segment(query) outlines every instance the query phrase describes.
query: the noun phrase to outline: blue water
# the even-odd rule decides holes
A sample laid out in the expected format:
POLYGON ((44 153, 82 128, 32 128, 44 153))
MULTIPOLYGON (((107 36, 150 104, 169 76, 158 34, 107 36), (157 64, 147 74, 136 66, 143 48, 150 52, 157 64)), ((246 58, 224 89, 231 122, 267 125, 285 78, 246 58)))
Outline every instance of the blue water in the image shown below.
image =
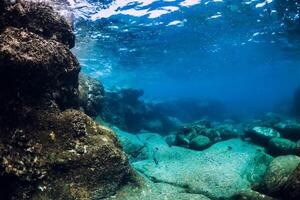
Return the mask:
POLYGON ((232 113, 247 114, 277 110, 286 109, 292 100, 295 90, 300 84, 300 30, 299 9, 300 5, 297 1, 277 0, 203 0, 167 0, 163 1, 147 0, 125 0, 107 1, 103 3, 90 0, 71 4, 75 8, 77 45, 73 51, 77 56, 82 66, 82 72, 90 75, 102 81, 107 89, 127 87, 144 89, 144 99, 150 101, 163 101, 181 98, 206 98, 221 101, 232 113))

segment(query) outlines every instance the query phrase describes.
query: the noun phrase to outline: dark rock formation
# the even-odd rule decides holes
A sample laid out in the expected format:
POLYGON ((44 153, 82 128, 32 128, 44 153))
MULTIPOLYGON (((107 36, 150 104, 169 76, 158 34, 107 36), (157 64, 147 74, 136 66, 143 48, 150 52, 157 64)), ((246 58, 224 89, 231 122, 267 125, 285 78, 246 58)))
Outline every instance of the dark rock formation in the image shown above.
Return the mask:
POLYGON ((167 115, 161 114, 159 110, 156 110, 156 107, 151 104, 147 103, 140 99, 143 94, 143 90, 131 89, 121 89, 116 91, 107 91, 105 92, 103 112, 102 111, 101 116, 104 121, 116 126, 123 130, 133 133, 136 133, 144 129, 145 130, 156 132, 164 134, 176 130, 181 122, 175 118, 167 115))
POLYGON ((277 124, 276 124, 274 128, 280 132, 284 137, 289 138, 293 140, 299 140, 300 138, 300 123, 297 122, 293 120, 286 120, 288 121, 283 121, 277 124))
POLYGON ((5 108, 9 108, 11 106, 40 104, 45 98, 55 100, 58 105, 63 109, 67 107, 78 107, 78 75, 80 68, 76 58, 72 54, 66 46, 54 40, 46 40, 38 35, 21 29, 8 27, 2 33, 0 37, 0 88, 1 92, 0 105, 9 102, 10 106, 5 106, 5 108))
POLYGON ((5 12, 0 12, 0 28, 11 26, 25 29, 31 32, 39 35, 47 39, 53 39, 64 44, 69 46, 70 48, 74 47, 75 43, 75 36, 73 32, 72 27, 66 20, 66 19, 54 12, 53 8, 48 5, 44 3, 39 3, 33 4, 29 2, 18 0, 16 0, 16 3, 9 3, 12 1, 2 0, 2 2, 0 5, 0 10, 5 10, 5 12))
POLYGON ((32 199, 38 200, 43 199, 62 199, 66 200, 81 199, 100 199, 115 193, 118 188, 131 177, 131 169, 119 143, 114 133, 110 130, 97 124, 90 118, 82 112, 69 108, 78 108, 78 75, 80 68, 78 63, 66 44, 73 46, 72 42, 74 38, 69 25, 51 8, 45 4, 20 2, 9 4, 0 0, 0 19, 1 23, 0 42, 0 174, 0 198, 17 200, 32 199))
MULTIPOLYGON (((130 171, 126 157, 121 148, 113 132, 106 128, 98 125, 83 113, 75 110, 67 110, 63 112, 54 109, 50 111, 40 110, 33 109, 30 113, 31 117, 30 121, 31 125, 27 127, 17 127, 13 130, 8 130, 4 136, 1 127, 1 141, 0 145, 1 163, 1 169, 0 174, 4 177, 9 177, 7 183, 13 187, 10 188, 12 199, 74 199, 75 197, 81 199, 88 199, 97 194, 98 197, 104 197, 112 194, 120 185, 124 181, 129 177, 130 171)), ((1 188, 1 196, 5 193, 6 187, 1 188)))
POLYGON ((175 145, 181 146, 197 150, 202 150, 217 142, 224 140, 229 140, 227 139, 235 138, 240 136, 240 134, 236 128, 234 128, 234 126, 230 124, 226 124, 218 125, 213 126, 211 122, 206 119, 202 119, 204 120, 200 120, 193 123, 183 125, 177 132, 175 140, 175 145))
POLYGON ((290 154, 298 155, 296 154, 300 155, 300 146, 296 144, 298 143, 292 141, 288 139, 282 138, 274 138, 270 140, 268 144, 268 148, 269 152, 273 154, 274 155, 292 155, 290 154))
POLYGON ((101 113, 104 105, 104 95, 105 93, 104 88, 101 82, 85 75, 84 74, 80 74, 79 79, 79 95, 80 103, 79 101, 80 106, 84 111, 84 112, 90 116, 94 117, 101 113))
POLYGON ((297 168, 294 171, 289 177, 289 178, 286 183, 284 187, 284 193, 282 193, 285 199, 296 200, 300 199, 300 163, 297 168))
POLYGON ((256 126, 250 129, 245 130, 246 134, 246 136, 250 137, 253 141, 259 144, 264 144, 262 145, 268 144, 268 143, 272 138, 276 138, 280 137, 280 133, 272 128, 266 127, 256 126))
POLYGON ((284 194, 283 190, 291 174, 299 164, 300 162, 300 157, 291 155, 286 155, 288 156, 281 156, 277 157, 272 161, 268 167, 263 179, 263 183, 262 184, 261 189, 263 189, 266 194, 279 197, 283 195, 284 194))

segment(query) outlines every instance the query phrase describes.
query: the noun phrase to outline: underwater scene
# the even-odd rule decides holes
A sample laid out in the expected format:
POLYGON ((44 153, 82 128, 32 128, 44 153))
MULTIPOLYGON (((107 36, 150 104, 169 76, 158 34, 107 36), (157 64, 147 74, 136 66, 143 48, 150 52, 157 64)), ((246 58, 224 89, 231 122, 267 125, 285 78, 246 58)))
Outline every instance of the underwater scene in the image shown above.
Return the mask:
POLYGON ((300 200, 300 0, 0 0, 0 200, 300 200))

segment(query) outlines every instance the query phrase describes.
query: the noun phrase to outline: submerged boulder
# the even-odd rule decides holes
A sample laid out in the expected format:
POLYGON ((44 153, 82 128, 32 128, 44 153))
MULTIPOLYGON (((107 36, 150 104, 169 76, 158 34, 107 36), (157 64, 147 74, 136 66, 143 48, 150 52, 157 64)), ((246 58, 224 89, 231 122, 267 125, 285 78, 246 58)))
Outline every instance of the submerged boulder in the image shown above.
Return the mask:
POLYGON ((300 199, 300 163, 295 170, 292 173, 289 177, 284 187, 283 197, 286 199, 295 200, 296 200, 300 199))
POLYGON ((205 136, 200 135, 196 137, 191 140, 190 144, 190 148, 192 149, 199 150, 203 150, 207 148, 212 144, 209 138, 205 136))
MULTIPOLYGON (((37 199, 58 199, 64 197, 64 199, 87 199, 92 198, 95 194, 99 197, 105 197, 114 193, 121 184, 128 178, 131 171, 126 156, 122 151, 116 137, 112 131, 95 123, 87 116, 80 111, 72 110, 67 110, 61 113, 57 110, 50 111, 37 110, 33 110, 31 114, 32 118, 32 125, 28 127, 21 127, 17 128, 11 133, 2 134, 0 138, 1 156, 1 165, 0 175, 7 177, 7 181, 8 185, 15 185, 14 188, 10 188, 13 192, 13 198, 18 199, 30 198, 37 199)), ((2 195, 6 191, 1 191, 2 195)))
POLYGON ((228 199, 239 191, 246 189, 250 189, 252 185, 260 181, 264 173, 272 158, 262 151, 258 151, 258 146, 247 143, 239 139, 233 139, 216 143, 209 148, 202 151, 193 151, 189 149, 174 146, 170 147, 163 141, 156 137, 151 137, 152 145, 158 149, 155 154, 156 162, 151 157, 145 160, 134 162, 133 165, 137 170, 156 183, 164 183, 177 186, 184 189, 186 193, 201 194, 213 199, 228 199))
POLYGON ((277 155, 281 155, 296 154, 300 154, 300 146, 296 145, 298 144, 288 139, 282 138, 273 138, 269 141, 268 145, 268 149, 272 154, 277 155))
POLYGON ((262 144, 266 144, 268 143, 270 139, 280 137, 280 133, 277 131, 271 128, 265 127, 256 126, 250 129, 251 130, 246 130, 246 136, 250 137, 251 138, 256 142, 262 144))
POLYGON ((292 155, 289 155, 285 156, 280 156, 275 158, 270 164, 267 169, 263 179, 263 190, 268 194, 276 196, 281 196, 283 193, 283 188, 284 188, 287 181, 292 173, 300 163, 300 157, 292 155))

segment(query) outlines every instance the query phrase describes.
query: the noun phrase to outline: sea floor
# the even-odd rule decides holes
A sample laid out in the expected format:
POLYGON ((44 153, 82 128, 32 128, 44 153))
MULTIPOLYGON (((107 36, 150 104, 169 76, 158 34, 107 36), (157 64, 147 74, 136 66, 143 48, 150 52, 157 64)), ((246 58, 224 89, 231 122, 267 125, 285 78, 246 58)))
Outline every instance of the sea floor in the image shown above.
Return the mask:
POLYGON ((262 147, 237 138, 216 143, 210 147, 202 151, 197 151, 181 147, 168 145, 165 140, 161 135, 154 133, 142 133, 135 135, 121 131, 115 128, 114 129, 119 136, 120 140, 124 147, 124 150, 131 156, 132 165, 138 172, 141 178, 142 186, 139 188, 128 186, 124 187, 118 194, 108 199, 202 199, 225 199, 230 197, 239 192, 247 190, 250 191, 253 185, 261 180, 268 166, 273 159, 273 157, 265 153, 265 149, 262 147))

